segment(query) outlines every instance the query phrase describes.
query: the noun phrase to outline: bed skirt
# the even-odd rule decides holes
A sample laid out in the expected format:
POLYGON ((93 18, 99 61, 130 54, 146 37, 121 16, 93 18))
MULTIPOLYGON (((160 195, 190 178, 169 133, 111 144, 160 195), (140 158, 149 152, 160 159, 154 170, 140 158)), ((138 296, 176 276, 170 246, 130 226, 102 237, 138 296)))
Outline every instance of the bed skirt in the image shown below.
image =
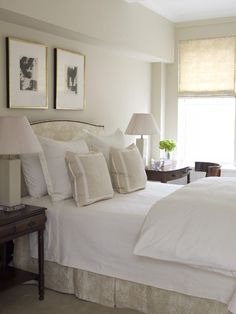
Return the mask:
MULTIPOLYGON (((64 293, 73 294, 80 299, 89 301, 111 307, 127 308, 150 314, 230 314, 226 305, 217 301, 190 296, 149 286, 98 274, 78 269, 62 266, 56 263, 45 261, 45 286, 50 289, 64 293)), ((37 260, 30 257, 28 236, 19 238, 15 241, 14 256, 14 265, 21 269, 37 272, 38 266, 37 260)))

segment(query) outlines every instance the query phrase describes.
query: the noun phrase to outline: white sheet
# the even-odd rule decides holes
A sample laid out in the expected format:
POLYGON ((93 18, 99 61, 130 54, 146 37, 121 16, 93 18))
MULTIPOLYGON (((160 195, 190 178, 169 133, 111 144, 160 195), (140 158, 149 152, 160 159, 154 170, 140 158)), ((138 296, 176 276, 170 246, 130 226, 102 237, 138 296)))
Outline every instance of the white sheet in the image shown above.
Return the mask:
POLYGON ((148 214, 143 225, 140 237, 136 245, 134 252, 138 255, 187 264, 195 266, 199 266, 227 271, 229 275, 234 275, 233 271, 236 271, 236 207, 236 178, 223 178, 209 177, 197 181, 182 188, 154 205, 148 214))
MULTIPOLYGON (((133 250, 145 217, 152 205, 159 199, 180 188, 176 185, 163 184, 156 182, 148 182, 147 188, 127 195, 116 194, 114 199, 104 201, 77 209, 72 199, 62 201, 52 204, 47 196, 39 199, 25 198, 23 202, 34 205, 47 206, 47 229, 45 233, 45 260, 53 261, 65 266, 73 267, 101 274, 144 284, 168 290, 172 290, 190 295, 218 300, 228 304, 236 288, 236 283, 234 279, 218 274, 185 266, 181 264, 157 261, 153 259, 135 256, 133 250)), ((33 257, 37 257, 37 241, 36 236, 31 236, 31 253, 33 257)))

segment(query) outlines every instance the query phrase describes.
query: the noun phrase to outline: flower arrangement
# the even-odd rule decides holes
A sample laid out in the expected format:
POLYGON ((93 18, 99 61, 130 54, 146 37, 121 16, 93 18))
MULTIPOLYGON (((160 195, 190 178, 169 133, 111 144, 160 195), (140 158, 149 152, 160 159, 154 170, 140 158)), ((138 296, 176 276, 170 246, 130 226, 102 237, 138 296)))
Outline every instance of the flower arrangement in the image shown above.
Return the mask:
POLYGON ((170 156, 170 152, 171 152, 175 149, 176 145, 176 142, 174 140, 170 140, 166 139, 168 140, 161 140, 159 143, 159 147, 161 150, 165 150, 165 152, 167 153, 167 157, 169 160, 170 156))

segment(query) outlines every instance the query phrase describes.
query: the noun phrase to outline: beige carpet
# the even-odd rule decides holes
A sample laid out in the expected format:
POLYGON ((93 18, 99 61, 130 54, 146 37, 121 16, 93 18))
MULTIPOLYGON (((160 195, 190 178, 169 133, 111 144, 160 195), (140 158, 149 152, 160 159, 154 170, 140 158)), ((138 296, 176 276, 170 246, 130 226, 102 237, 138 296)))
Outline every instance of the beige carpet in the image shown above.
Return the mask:
POLYGON ((10 289, 0 292, 0 314, 138 314, 138 312, 132 310, 122 309, 115 309, 80 300, 75 297, 71 295, 63 294, 55 292, 51 290, 45 290, 45 301, 38 301, 38 291, 36 286, 30 285, 21 285, 10 289))

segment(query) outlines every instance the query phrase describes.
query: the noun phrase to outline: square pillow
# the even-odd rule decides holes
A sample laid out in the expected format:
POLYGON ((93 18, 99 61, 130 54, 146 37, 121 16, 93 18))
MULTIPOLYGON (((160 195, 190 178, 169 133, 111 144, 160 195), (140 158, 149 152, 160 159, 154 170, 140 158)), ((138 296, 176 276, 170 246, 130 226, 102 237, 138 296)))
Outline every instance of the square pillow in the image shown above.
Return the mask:
POLYGON ((89 147, 90 151, 102 152, 107 162, 109 168, 109 157, 110 149, 111 147, 120 148, 124 148, 125 146, 124 134, 123 133, 120 129, 117 129, 113 134, 105 136, 101 136, 92 134, 85 130, 85 139, 89 147))
POLYGON ((120 193, 127 193, 135 191, 141 189, 145 188, 147 180, 144 164, 140 154, 135 144, 133 144, 124 149, 119 149, 111 148, 110 155, 110 163, 111 163, 110 167, 113 184, 116 190, 120 193))
POLYGON ((74 141, 58 141, 44 137, 38 136, 38 138, 41 144, 44 154, 41 158, 41 163, 45 179, 47 186, 48 194, 51 195, 53 201, 61 200, 72 197, 72 188, 68 172, 67 163, 66 165, 65 156, 67 151, 71 151, 77 153, 88 153, 89 151, 88 147, 85 141, 82 139, 74 141))
POLYGON ((66 152, 66 158, 73 187, 73 196, 75 201, 77 205, 85 206, 98 201, 107 199, 112 198, 114 194, 108 169, 105 159, 102 153, 93 152, 86 154, 78 154, 70 152, 66 152))
POLYGON ((43 172, 40 161, 40 155, 43 155, 43 153, 38 153, 40 154, 25 154, 20 156, 23 175, 25 180, 25 182, 29 195, 35 198, 38 198, 48 194, 47 187, 43 172))

